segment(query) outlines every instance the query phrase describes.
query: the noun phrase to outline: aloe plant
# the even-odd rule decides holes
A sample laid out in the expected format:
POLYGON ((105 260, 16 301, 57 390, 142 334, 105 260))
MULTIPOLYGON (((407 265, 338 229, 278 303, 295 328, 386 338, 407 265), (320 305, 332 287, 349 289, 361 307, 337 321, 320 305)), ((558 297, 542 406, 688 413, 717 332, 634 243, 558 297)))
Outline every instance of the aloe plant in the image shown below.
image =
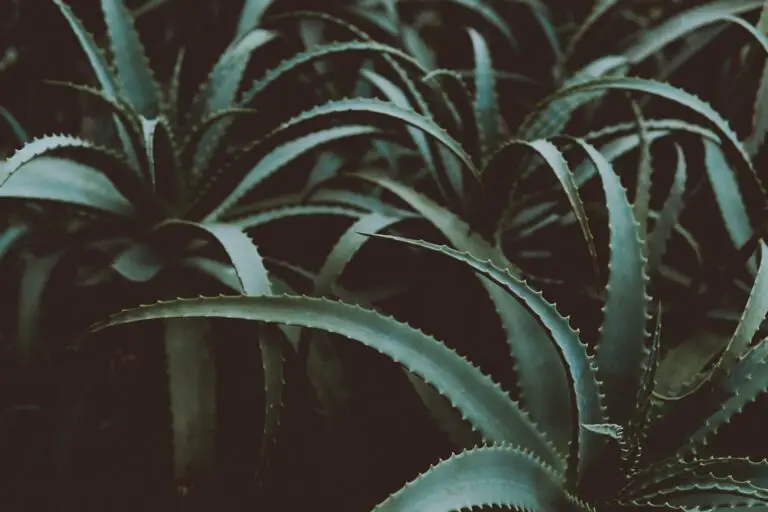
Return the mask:
POLYGON ((597 349, 592 353, 566 319, 539 292, 492 263, 457 250, 417 240, 392 237, 388 238, 445 255, 463 263, 513 296, 544 329, 526 343, 554 345, 553 360, 518 359, 518 368, 539 372, 546 367, 548 378, 538 380, 538 404, 523 394, 523 403, 515 402, 477 368, 433 338, 409 326, 371 310, 327 300, 297 296, 223 297, 180 300, 155 304, 121 312, 91 327, 93 332, 118 325, 147 320, 220 317, 299 325, 341 334, 383 353, 435 387, 490 444, 466 450, 440 463, 377 506, 375 510, 454 510, 460 508, 498 506, 530 510, 715 510, 722 507, 760 508, 768 505, 765 463, 748 459, 706 456, 707 443, 720 427, 768 388, 763 370, 768 340, 750 344, 768 310, 768 266, 762 263, 737 330, 698 390, 706 406, 686 410, 700 419, 690 438, 660 459, 650 458, 644 451, 650 430, 663 423, 665 409, 654 392, 661 347, 661 312, 657 313, 653 336, 645 331, 650 298, 646 293, 646 260, 636 216, 611 166, 589 145, 581 143, 592 159, 603 183, 610 222, 611 255, 603 323, 597 349), (561 404, 556 421, 543 428, 526 408, 561 404))
MULTIPOLYGON (((227 479, 218 451, 222 362, 218 347, 228 335, 259 346, 263 430, 247 460, 263 484, 274 460, 287 387, 301 387, 306 373, 311 392, 297 400, 306 409, 317 407, 343 444, 355 423, 337 424, 354 408, 345 350, 337 335, 352 338, 399 363, 419 401, 460 452, 436 466, 379 505, 379 510, 449 510, 478 506, 503 506, 526 510, 714 510, 727 506, 758 509, 767 505, 763 463, 708 454, 706 445, 717 430, 764 390, 762 336, 766 266, 754 251, 763 235, 765 191, 761 166, 765 97, 760 80, 744 143, 718 104, 696 95, 711 84, 677 87, 675 71, 717 34, 741 32, 740 46, 724 61, 729 65, 768 54, 763 12, 756 28, 750 22, 763 0, 718 1, 681 11, 651 2, 595 2, 590 8, 548 9, 544 2, 452 0, 331 2, 294 11, 289 2, 249 0, 240 5, 231 40, 201 84, 187 82, 189 66, 206 60, 189 49, 178 51, 175 68, 157 81, 128 9, 121 0, 102 0, 106 44, 90 35, 66 2, 52 0, 80 44, 98 87, 54 82, 65 93, 77 92, 109 112, 96 141, 72 133, 31 138, 7 110, 0 111, 22 147, 1 163, 0 195, 13 213, 0 239, 0 257, 20 272, 4 291, 15 299, 11 333, 17 363, 24 370, 61 355, 59 341, 95 320, 94 330, 149 319, 164 320, 160 334, 166 361, 175 478, 180 497, 212 475, 227 479), (425 276, 453 291, 460 279, 458 263, 473 270, 480 295, 464 297, 474 313, 488 305, 493 320, 476 325, 477 340, 451 336, 453 296, 425 301, 440 326, 408 310, 425 276), (514 367, 488 370, 474 356, 495 348, 490 337, 506 342, 514 367), (383 252, 367 261, 384 292, 350 278, 349 269, 380 248, 383 252), (386 255, 401 253, 419 272, 396 270, 386 255), (519 38, 519 20, 533 20, 534 44, 519 38), (331 235, 292 227, 302 218, 327 227, 331 235), (727 259, 704 244, 716 229, 715 244, 727 245, 727 259), (536 45, 548 47, 547 59, 524 58, 536 45), (608 54, 590 54, 593 42, 613 44, 608 54), (714 334, 717 321, 730 327, 733 336, 714 334), (64 304, 84 295, 92 308, 64 304), (240 330, 220 319, 252 320, 240 330), (455 39, 459 52, 440 44, 441 38, 455 39), (434 268, 457 268, 457 274, 440 275, 434 268), (445 256, 452 267, 427 264, 445 256), (627 31, 638 20, 655 26, 627 31), (657 329, 645 332, 652 314, 657 329)), ((61 424, 61 463, 75 451, 73 425, 61 424)), ((155 17, 156 1, 134 10, 155 17)), ((755 86, 740 77, 728 91, 755 86)), ((170 1, 158 13, 178 14, 170 1)), ((255 407, 238 403, 238 414, 255 407)), ((92 353, 71 356, 86 362, 92 353)))

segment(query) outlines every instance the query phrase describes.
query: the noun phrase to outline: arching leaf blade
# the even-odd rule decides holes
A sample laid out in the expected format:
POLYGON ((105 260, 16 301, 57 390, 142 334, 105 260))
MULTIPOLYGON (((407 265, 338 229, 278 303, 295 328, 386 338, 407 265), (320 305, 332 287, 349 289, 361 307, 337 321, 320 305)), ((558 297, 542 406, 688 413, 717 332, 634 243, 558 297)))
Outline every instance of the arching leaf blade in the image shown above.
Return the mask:
POLYGON ((158 116, 160 106, 160 92, 138 34, 134 26, 131 14, 125 6, 122 0, 102 0, 101 4, 111 44, 118 77, 127 98, 131 105, 144 117, 151 118, 158 116))
POLYGON ((72 160, 61 158, 43 156, 30 160, 19 168, 20 172, 13 173, 0 187, 0 198, 52 201, 85 207, 121 216, 130 216, 134 211, 133 206, 100 171, 72 160))
POLYGON ((294 296, 241 296, 212 298, 184 299, 158 303, 119 313, 92 326, 92 333, 117 325, 155 319, 200 317, 209 318, 229 318, 295 325, 323 330, 350 338, 376 350, 402 365, 431 384, 442 394, 451 400, 462 413, 490 442, 514 442, 553 464, 558 463, 548 443, 527 416, 500 387, 470 363, 433 338, 401 322, 373 311, 326 299, 294 296))
POLYGON ((604 310, 604 317, 596 352, 598 373, 606 391, 606 403, 610 421, 622 425, 626 424, 632 416, 635 405, 633 401, 626 400, 626 396, 637 396, 645 372, 648 355, 646 326, 647 304, 646 289, 647 285, 646 264, 643 241, 640 237, 640 230, 625 191, 613 168, 593 146, 579 139, 573 139, 587 154, 596 166, 602 182, 609 219, 609 273, 604 310))
POLYGON ((544 403, 530 404, 534 407, 562 404, 563 396, 576 404, 577 416, 570 425, 562 425, 562 409, 558 409, 561 423, 560 428, 567 427, 571 432, 571 439, 578 438, 578 475, 595 460, 600 445, 582 428, 577 433, 573 432, 579 424, 599 424, 605 421, 595 369, 586 346, 579 338, 578 332, 572 329, 567 320, 559 313, 554 305, 546 301, 540 292, 533 289, 523 281, 488 261, 483 261, 468 253, 422 241, 387 235, 372 235, 378 238, 387 239, 423 248, 449 257, 461 262, 495 284, 509 296, 524 305, 528 315, 537 319, 546 328, 549 338, 535 342, 531 339, 522 339, 513 345, 513 356, 520 360, 520 370, 530 372, 528 376, 531 380, 537 375, 538 390, 523 391, 530 396, 544 403), (554 352, 546 351, 547 346, 558 347, 554 352), (557 377, 558 373, 565 373, 564 381, 557 377), (547 375, 548 379, 541 381, 541 375, 547 375), (569 382, 574 386, 572 393, 569 382))
POLYGON ((562 476, 526 452, 513 447, 502 446, 477 448, 463 452, 439 463, 374 508, 374 512, 449 512, 455 510, 495 506, 519 510, 531 510, 572 512, 588 510, 577 503, 567 494, 562 476))
POLYGON ((677 164, 674 180, 666 201, 653 230, 649 238, 648 255, 648 272, 651 276, 655 275, 666 251, 668 241, 684 207, 684 197, 687 175, 687 165, 682 148, 676 144, 677 164))

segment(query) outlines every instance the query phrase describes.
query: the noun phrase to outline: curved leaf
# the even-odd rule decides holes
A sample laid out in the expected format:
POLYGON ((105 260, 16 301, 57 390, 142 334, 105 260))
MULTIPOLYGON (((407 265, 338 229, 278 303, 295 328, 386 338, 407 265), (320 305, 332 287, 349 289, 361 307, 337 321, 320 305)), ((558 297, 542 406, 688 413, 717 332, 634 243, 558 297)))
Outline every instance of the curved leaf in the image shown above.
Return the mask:
POLYGON ((64 250, 43 256, 31 256, 25 259, 20 281, 17 306, 16 355, 20 364, 25 365, 32 363, 40 348, 40 337, 43 324, 43 305, 44 295, 47 289, 54 271, 65 255, 64 250))
POLYGON ((572 512, 589 510, 580 505, 567 494, 563 477, 533 456, 514 447, 484 447, 463 452, 439 463, 374 508, 374 512, 449 512, 455 510, 486 507, 500 507, 518 510, 572 512))
POLYGON ((311 205, 296 205, 277 208, 227 222, 227 224, 237 226, 245 230, 251 229, 262 225, 292 217, 303 216, 339 216, 353 218, 363 217, 364 213, 354 209, 339 206, 319 205, 311 205))
MULTIPOLYGON (((193 106, 196 121, 200 121, 211 115, 225 111, 233 105, 251 54, 256 50, 272 41, 276 36, 273 32, 262 30, 254 30, 235 43, 221 55, 215 65, 207 82, 202 85, 197 100, 193 106)), ((218 143, 233 120, 229 118, 219 120, 205 131, 196 150, 193 171, 196 176, 204 171, 216 149, 218 143)))
MULTIPOLYGON (((103 54, 94 41, 92 36, 87 31, 68 5, 61 0, 52 0, 62 13, 76 36, 89 61, 92 68, 101 86, 109 98, 115 99, 119 98, 118 87, 103 54)), ((113 117, 120 138, 129 161, 138 173, 138 158, 127 130, 119 118, 113 117)))
POLYGON ((761 254, 761 261, 757 275, 738 325, 721 356, 713 369, 713 378, 718 379, 726 376, 731 372, 731 368, 735 361, 743 356, 768 313, 768 247, 762 240, 760 244, 761 254))
POLYGON ((578 139, 573 139, 591 158, 601 178, 608 212, 610 237, 610 250, 609 273, 604 310, 604 317, 596 352, 598 372, 606 391, 606 402, 610 421, 624 426, 631 417, 635 407, 635 401, 627 400, 627 396, 637 397, 648 358, 646 324, 646 261, 639 228, 623 187, 612 167, 592 145, 578 139))
POLYGON ((553 464, 557 461, 548 443, 527 416, 500 387, 470 363, 438 341, 416 329, 377 312, 326 299, 292 296, 243 296, 229 297, 186 299, 158 303, 122 312, 94 325, 91 330, 95 332, 116 325, 154 319, 201 317, 233 318, 273 323, 280 323, 320 329, 353 339, 382 353, 424 379, 450 400, 462 413, 488 440, 496 442, 513 442, 530 450, 553 464))
POLYGON ((648 256, 648 275, 655 275, 662 261, 667 248, 667 243, 678 220, 684 205, 683 200, 686 184, 687 165, 684 154, 680 146, 676 144, 677 160, 677 166, 673 183, 663 208, 649 239, 648 256))
MULTIPOLYGON (((106 165, 99 165, 98 169, 114 184, 115 188, 135 205, 143 202, 141 187, 126 164, 118 154, 84 139, 66 135, 51 135, 33 140, 15 152, 2 166, 0 178, 0 188, 16 173, 24 168, 26 164, 38 158, 48 155, 54 156, 58 153, 64 153, 93 160, 106 165)), ((40 166, 33 166, 33 172, 40 172, 40 166)))
POLYGON ((134 27, 131 15, 121 0, 102 0, 101 4, 115 60, 117 74, 127 98, 131 105, 142 115, 149 118, 157 116, 159 112, 160 92, 156 83, 142 44, 134 27))
POLYGON ((371 213, 362 217, 353 224, 347 230, 336 242, 318 273, 314 288, 314 295, 322 296, 329 293, 333 284, 340 276, 347 265, 369 238, 359 233, 375 233, 385 229, 402 220, 402 218, 385 216, 378 213, 371 213))
POLYGON ((239 39, 246 35, 248 32, 257 27, 264 13, 269 7, 273 0, 245 0, 244 4, 239 17, 235 39, 239 39))
POLYGON ((500 111, 496 94, 494 76, 492 72, 493 68, 489 49, 483 36, 473 29, 468 29, 474 51, 475 69, 475 107, 478 126, 478 132, 480 136, 482 160, 484 165, 500 144, 499 120, 498 115, 500 111))
MULTIPOLYGON (((740 248, 749 240, 753 233, 753 229, 735 176, 724 156, 720 147, 715 143, 703 138, 706 174, 710 183, 726 229, 735 247, 740 248)), ((750 270, 755 271, 755 259, 750 259, 748 263, 750 270)))
POLYGON ((0 187, 0 198, 27 199, 59 202, 86 207, 127 217, 134 212, 133 206, 100 171, 68 159, 42 156, 29 161, 21 166, 22 172, 14 172, 0 187))
POLYGON ((478 273, 491 280, 508 294, 524 304, 528 315, 533 316, 547 329, 547 339, 534 341, 534 337, 516 340, 512 343, 513 355, 519 362, 520 377, 529 379, 531 385, 523 388, 524 396, 534 402, 531 406, 537 408, 541 407, 553 409, 560 404, 556 410, 560 424, 555 426, 556 430, 567 429, 569 439, 578 438, 578 475, 582 474, 584 469, 593 463, 598 454, 594 438, 590 438, 585 430, 577 429, 579 425, 605 423, 599 387, 596 378, 596 370, 584 344, 580 341, 578 333, 571 328, 567 319, 559 313, 554 305, 546 301, 542 294, 505 270, 497 268, 492 262, 482 261, 468 253, 463 253, 450 248, 421 241, 392 236, 374 235, 378 238, 389 239, 427 249, 450 257, 465 264, 478 273), (563 398, 568 402, 575 401, 578 415, 568 426, 563 420, 563 410, 570 410, 570 404, 563 405, 563 398), (561 360, 566 362, 568 372, 565 379, 558 379, 557 374, 566 372, 561 360), (550 352, 544 349, 553 341, 558 351, 550 352), (547 379, 542 380, 541 375, 547 375, 547 379), (572 380, 573 392, 569 389, 572 380))

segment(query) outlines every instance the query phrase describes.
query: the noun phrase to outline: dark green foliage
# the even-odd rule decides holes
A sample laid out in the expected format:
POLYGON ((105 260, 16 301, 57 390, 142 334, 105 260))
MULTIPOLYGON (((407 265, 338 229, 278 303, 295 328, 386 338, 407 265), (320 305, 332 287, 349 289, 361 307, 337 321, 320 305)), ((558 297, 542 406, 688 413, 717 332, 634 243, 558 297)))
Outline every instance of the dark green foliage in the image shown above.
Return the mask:
POLYGON ((444 511, 491 507, 530 511, 763 510, 768 506, 768 447, 759 432, 766 427, 768 274, 765 154, 768 4, 761 0, 548 2, 544 0, 364 0, 334 1, 30 0, 1 2, 0 65, 0 297, 0 505, 5 510, 304 509, 444 511))

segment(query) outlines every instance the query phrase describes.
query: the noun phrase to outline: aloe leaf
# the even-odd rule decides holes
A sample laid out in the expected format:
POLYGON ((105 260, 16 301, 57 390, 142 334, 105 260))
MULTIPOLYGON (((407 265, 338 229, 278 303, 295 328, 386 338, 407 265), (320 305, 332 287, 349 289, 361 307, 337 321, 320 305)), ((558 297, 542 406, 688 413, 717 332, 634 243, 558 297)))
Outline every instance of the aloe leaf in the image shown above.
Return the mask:
POLYGON ((133 23, 132 16, 121 0, 102 0, 101 4, 105 19, 115 61, 117 74, 127 98, 131 105, 144 117, 151 118, 158 115, 160 102, 160 92, 151 69, 142 44, 133 23))
POLYGON ((326 299, 291 296, 242 296, 213 298, 185 299, 159 303, 119 313, 91 327, 94 332, 112 326, 146 320, 166 318, 212 317, 244 319, 272 323, 281 323, 323 330, 353 339, 382 353, 424 379, 450 400, 487 440, 495 442, 513 442, 532 451, 550 463, 556 464, 557 460, 547 442, 527 416, 503 390, 474 366, 440 342, 416 329, 377 312, 326 299))
POLYGON ((174 476, 177 482, 183 483, 201 476, 208 470, 215 457, 215 435, 217 426, 216 401, 216 368, 214 362, 213 346, 210 342, 210 324, 207 318, 170 318, 165 321, 164 343, 166 355, 172 423, 173 441, 174 476))
MULTIPOLYGON (((708 140, 702 140, 705 152, 705 169, 726 229, 735 247, 740 248, 749 240, 753 233, 752 224, 747 213, 738 182, 721 149, 717 144, 708 140)), ((755 268, 755 259, 750 259, 748 263, 750 270, 754 272, 755 268)))
MULTIPOLYGON (((465 264, 501 288, 509 295, 524 305, 529 317, 534 317, 546 328, 548 335, 544 340, 534 332, 528 332, 536 336, 527 337, 522 331, 520 340, 510 340, 514 356, 520 363, 518 367, 520 379, 526 379, 531 384, 523 388, 523 393, 532 409, 551 408, 558 404, 565 409, 557 409, 560 422, 553 430, 568 429, 571 433, 571 438, 575 437, 573 431, 578 425, 604 423, 600 392, 596 378, 596 370, 584 344, 580 340, 577 332, 570 327, 568 320, 559 313, 554 305, 546 301, 541 293, 533 289, 523 281, 513 276, 506 270, 497 268, 491 261, 483 261, 468 253, 422 241, 392 236, 374 235, 379 238, 389 239, 427 249, 450 257, 465 264), (576 405, 577 418, 569 425, 562 421, 563 411, 571 408, 561 402, 572 394, 576 405), (562 360, 566 362, 568 374, 562 379, 556 377, 565 371, 562 360), (552 340, 559 350, 551 352, 544 347, 553 346, 552 340), (569 390, 572 379, 574 391, 569 390), (547 379, 542 380, 540 375, 547 375, 547 379)), ((579 430, 577 436, 579 441, 578 452, 578 475, 583 474, 583 470, 594 462, 598 454, 594 438, 590 438, 584 431, 579 430)))
MULTIPOLYGON (((752 131, 745 143, 748 152, 754 158, 757 154, 765 139, 766 132, 768 132, 768 62, 763 64, 763 69, 759 83, 754 104, 754 109, 752 127, 752 131)), ((758 32, 763 34, 768 33, 768 4, 764 4, 757 26, 758 32)))
MULTIPOLYGON (((753 338, 758 332, 763 321, 768 311, 768 266, 765 259, 768 254, 766 244, 760 241, 761 255, 761 263, 754 283, 745 307, 735 331, 726 344, 718 335, 714 337, 712 345, 706 352, 695 359, 687 356, 684 361, 693 371, 681 372, 680 368, 676 373, 696 377, 693 382, 683 382, 689 388, 684 395, 674 397, 673 400, 678 400, 701 390, 708 381, 720 381, 731 372, 735 362, 744 356, 753 338), (702 370, 719 352, 720 354, 711 369, 702 375, 702 370)), ((702 352, 699 348, 700 340, 694 340, 699 343, 687 343, 680 346, 678 351, 684 354, 688 352, 702 352)), ((670 363, 666 362, 665 366, 672 368, 670 363)), ((661 395, 660 398, 671 399, 661 395)))
POLYGON ((247 294, 271 294, 271 285, 262 258, 250 237, 238 227, 227 224, 205 223, 198 223, 181 220, 169 220, 161 224, 156 228, 156 232, 185 229, 202 234, 208 238, 214 240, 225 252, 232 265, 241 290, 247 294))
POLYGON ((493 66, 489 49, 483 36, 473 29, 468 29, 474 52, 475 68, 475 107, 481 146, 482 161, 485 166, 493 153, 499 146, 501 137, 499 127, 499 107, 496 93, 494 76, 492 72, 493 66))
MULTIPOLYGON (((67 154, 76 159, 90 160, 105 165, 98 165, 97 169, 113 183, 116 189, 133 203, 141 203, 144 195, 141 187, 132 176, 131 170, 118 154, 84 139, 66 135, 51 135, 33 140, 15 152, 3 165, 0 180, 0 188, 16 173, 25 168, 25 164, 44 156, 54 156, 58 154, 67 154)), ((41 168, 37 166, 32 166, 33 172, 39 172, 41 168)))
MULTIPOLYGON (((217 242, 226 253, 232 265, 239 289, 247 295, 267 295, 272 293, 272 285, 260 254, 248 235, 235 226, 224 224, 197 224, 184 221, 168 221, 162 225, 162 229, 185 227, 204 231, 217 242)), ((264 369, 265 387, 265 424, 260 451, 258 471, 260 475, 266 470, 275 440, 279 421, 279 412, 282 404, 283 376, 283 356, 279 334, 265 327, 252 333, 259 341, 264 369)), ((208 395, 202 394, 198 400, 209 400, 208 395)), ((210 441, 202 440, 197 441, 203 445, 210 441)), ((251 333, 251 329, 245 328, 244 333, 251 333)))
MULTIPOLYGON (((721 139, 713 132, 709 129, 697 124, 690 123, 679 119, 669 118, 663 118, 659 119, 646 119, 647 129, 652 133, 653 131, 672 132, 680 131, 710 139, 718 143, 721 139)), ((588 133, 581 137, 584 140, 591 142, 604 137, 615 137, 624 132, 636 132, 636 123, 632 122, 625 122, 606 126, 588 133)), ((637 133, 628 133, 627 136, 637 138, 637 133)))
POLYGON ((633 101, 631 103, 636 119, 638 126, 638 133, 640 141, 640 155, 638 167, 634 206, 635 217, 639 225, 641 239, 647 243, 647 221, 649 213, 651 188, 652 184, 653 166, 651 150, 652 141, 647 137, 648 129, 637 102, 633 101))
POLYGON ((703 503, 712 506, 717 506, 721 510, 730 510, 734 507, 749 504, 757 504, 768 505, 768 495, 763 490, 747 485, 724 480, 716 481, 704 481, 686 484, 681 484, 665 489, 660 489, 638 498, 638 501, 642 501, 659 506, 671 506, 698 507, 703 503))
MULTIPOLYGON (((331 418, 347 407, 348 397, 344 385, 343 369, 334 346, 325 332, 315 332, 309 348, 308 367, 313 384, 320 399, 324 410, 331 418)), ((400 221, 403 217, 391 217, 376 213, 371 213, 361 217, 348 228, 337 241, 326 258, 315 279, 313 295, 321 296, 331 294, 335 283, 347 265, 369 239, 357 232, 378 232, 387 228, 400 221)), ((463 423, 462 419, 448 401, 420 379, 405 371, 417 392, 424 399, 424 403, 436 419, 451 420, 458 415, 457 423, 463 423)))
POLYGON ((711 477, 717 478, 730 477, 738 481, 765 488, 768 483, 768 460, 751 460, 747 458, 735 457, 708 457, 706 458, 695 458, 691 460, 675 460, 659 466, 651 466, 639 471, 633 480, 623 491, 629 494, 636 494, 641 491, 659 486, 668 486, 672 483, 682 482, 711 477))
MULTIPOLYGON (((119 90, 114 77, 110 71, 109 66, 101 51, 96 44, 91 35, 87 31, 68 5, 61 0, 52 0, 61 11, 78 40, 89 61, 91 67, 104 91, 109 98, 118 99, 120 95, 119 90)), ((139 172, 138 156, 130 138, 129 133, 121 120, 113 115, 114 121, 129 162, 134 169, 139 172)))
POLYGON ((122 216, 128 216, 135 212, 132 205, 101 172, 72 160, 52 157, 38 157, 22 165, 21 172, 14 173, 0 187, 0 198, 52 201, 85 207, 122 216))
POLYGON ((283 392, 285 385, 283 345, 283 336, 289 337, 280 330, 264 326, 260 329, 259 343, 261 351, 265 391, 265 410, 264 427, 259 456, 259 465, 257 469, 257 475, 263 478, 272 461, 277 438, 283 401, 283 392))
MULTIPOLYGON (((282 402, 284 384, 282 340, 278 331, 267 325, 253 332, 258 338, 262 356, 265 392, 265 418, 257 472, 259 476, 263 476, 270 463, 276 440, 282 402)), ((272 294, 272 285, 260 254, 248 235, 236 227, 224 224, 201 224, 197 226, 205 230, 217 240, 227 254, 242 291, 249 295, 272 294)), ((244 329, 246 333, 250 330, 244 329)))
POLYGON ((29 142, 29 136, 22 126, 10 112, 4 107, 0 105, 0 115, 6 122, 19 142, 24 143, 29 142))
POLYGON ((109 70, 109 66, 103 54, 96 44, 91 35, 84 27, 80 21, 74 14, 69 6, 62 0, 52 0, 56 5, 64 16, 70 27, 76 36, 81 46, 89 60, 91 66, 101 86, 108 97, 115 99, 119 96, 118 91, 118 87, 113 76, 109 70))
POLYGON ((142 116, 141 120, 147 161, 148 161, 147 172, 153 192, 156 188, 156 181, 155 160, 154 156, 155 150, 154 145, 155 131, 158 125, 159 119, 147 119, 142 116))
POLYGON ((397 217, 384 216, 378 213, 371 213, 362 217, 353 224, 347 230, 336 242, 318 273, 314 288, 314 295, 323 296, 329 293, 333 284, 342 273, 346 266, 369 239, 359 233, 377 233, 404 219, 397 217))
POLYGON ((275 148, 250 170, 227 197, 218 203, 216 207, 206 215, 205 222, 211 222, 222 216, 242 198, 247 193, 283 167, 300 156, 330 142, 352 137, 377 134, 378 130, 372 126, 346 125, 310 133, 275 148))
POLYGON ((17 309, 16 353, 17 361, 20 365, 25 366, 32 363, 40 350, 40 332, 43 325, 43 304, 44 296, 53 273, 65 254, 67 254, 63 251, 39 257, 31 256, 25 259, 20 282, 17 309))
POLYGON ((657 310, 656 324, 644 375, 641 382, 637 399, 637 409, 629 425, 628 446, 629 450, 626 470, 634 473, 637 469, 642 455, 642 449, 647 437, 652 418, 651 409, 653 405, 653 393, 656 383, 656 375, 660 364, 661 354, 662 310, 660 301, 657 310))
POLYGON ((338 216, 356 219, 363 216, 364 213, 354 209, 339 206, 321 205, 309 204, 311 205, 296 205, 277 208, 229 221, 226 223, 247 230, 270 223, 293 217, 304 216, 314 217, 319 216, 338 216))
POLYGON ((451 244, 461 250, 470 252, 478 258, 491 261, 500 268, 505 268, 515 275, 521 275, 520 270, 510 262, 499 248, 493 246, 476 233, 471 233, 469 226, 462 219, 425 196, 407 186, 378 173, 372 172, 351 174, 350 176, 372 182, 392 192, 431 223, 451 244))
POLYGON ((104 90, 85 85, 68 82, 53 80, 47 80, 43 83, 50 86, 59 87, 86 95, 108 109, 115 117, 121 121, 126 129, 126 133, 131 139, 133 148, 140 148, 142 143, 139 116, 121 97, 112 97, 106 94, 104 90))
POLYGON ((153 120, 141 119, 144 128, 145 146, 147 165, 147 172, 150 176, 150 181, 153 185, 155 199, 167 207, 167 211, 173 208, 177 208, 188 196, 186 177, 186 169, 180 164, 180 153, 174 133, 166 117, 160 117, 153 120))
POLYGON ((182 47, 178 52, 168 87, 167 96, 162 114, 167 118, 172 126, 177 126, 179 117, 181 77, 185 56, 186 48, 182 47))
POLYGON ((328 203, 355 208, 367 212, 376 212, 390 216, 411 217, 418 217, 418 214, 396 207, 384 201, 380 198, 369 194, 363 194, 341 189, 329 189, 312 190, 311 195, 307 196, 308 200, 314 203, 328 203))
POLYGON ((482 440, 475 430, 462 418, 460 414, 446 398, 424 381, 405 370, 405 375, 424 405, 429 411, 438 427, 447 435, 454 447, 461 449, 470 449, 479 445, 482 440))
POLYGON ((655 275, 659 268, 667 248, 667 244, 684 206, 684 197, 687 175, 687 166, 684 153, 679 145, 675 144, 677 156, 677 165, 674 180, 666 201, 649 239, 648 258, 648 275, 655 275))
POLYGON ((665 397, 673 392, 677 393, 697 379, 707 366, 721 354, 728 341, 722 335, 703 329, 694 332, 690 337, 668 351, 660 363, 656 378, 655 393, 659 399, 665 397))
POLYGON ((245 0, 244 4, 239 17, 235 39, 239 39, 243 37, 250 31, 258 26, 264 13, 269 7, 273 0, 245 0))
POLYGON ((455 510, 475 508, 500 507, 518 510, 576 512, 589 510, 576 503, 567 493, 563 477, 534 456, 513 447, 501 446, 497 447, 483 447, 465 451, 439 463, 378 505, 373 510, 377 512, 447 512, 455 510))
POLYGON ((720 0, 686 10, 668 19, 656 28, 641 32, 641 38, 632 46, 624 54, 630 62, 635 63, 641 62, 661 49, 668 44, 704 26, 722 20, 724 16, 742 14, 758 8, 763 4, 763 0, 720 0))
POLYGON ((609 217, 610 247, 609 273, 604 310, 604 317, 596 352, 598 372, 607 392, 606 403, 610 419, 615 423, 626 424, 633 412, 635 405, 633 401, 626 400, 626 396, 637 396, 646 367, 647 356, 646 337, 646 261, 639 228, 623 187, 612 167, 594 147, 578 139, 574 139, 591 158, 601 177, 609 217))
MULTIPOLYGON (((648 474, 643 475, 643 485, 637 485, 623 491, 627 495, 632 495, 635 500, 652 501, 686 490, 691 498, 700 491, 727 491, 734 498, 741 494, 743 499, 745 495, 754 498, 765 498, 768 491, 763 484, 766 478, 765 465, 761 462, 754 462, 748 459, 724 457, 703 458, 705 459, 679 460, 665 465, 648 474)), ((674 501, 679 502, 686 496, 678 496, 674 501)), ((722 503, 722 497, 717 501, 722 503)))
POLYGON ((406 25, 402 25, 400 29, 402 33, 402 42, 403 46, 410 54, 414 56, 423 67, 430 70, 435 68, 437 64, 435 52, 424 40, 416 29, 406 25))
MULTIPOLYGON (((193 106, 196 120, 200 121, 213 114, 222 112, 233 105, 251 54, 256 50, 266 45, 277 37, 274 32, 263 30, 254 30, 235 43, 221 55, 214 67, 208 80, 201 88, 197 105, 193 106)), ((193 171, 196 176, 204 171, 216 149, 218 143, 231 123, 232 118, 218 120, 210 129, 206 130, 196 149, 193 171)))
POLYGON ((736 135, 722 116, 708 104, 688 92, 665 83, 633 77, 616 77, 614 78, 604 78, 583 83, 556 93, 543 103, 548 104, 563 97, 590 91, 613 89, 640 92, 663 98, 677 103, 695 112, 704 117, 716 127, 730 147, 734 149, 741 165, 751 173, 751 177, 762 192, 764 188, 761 180, 756 173, 749 156, 736 135))
POLYGON ((723 377, 729 373, 734 362, 744 354, 768 313, 768 247, 762 240, 760 244, 761 254, 761 260, 758 272, 738 325, 722 355, 714 369, 714 378, 723 377))

